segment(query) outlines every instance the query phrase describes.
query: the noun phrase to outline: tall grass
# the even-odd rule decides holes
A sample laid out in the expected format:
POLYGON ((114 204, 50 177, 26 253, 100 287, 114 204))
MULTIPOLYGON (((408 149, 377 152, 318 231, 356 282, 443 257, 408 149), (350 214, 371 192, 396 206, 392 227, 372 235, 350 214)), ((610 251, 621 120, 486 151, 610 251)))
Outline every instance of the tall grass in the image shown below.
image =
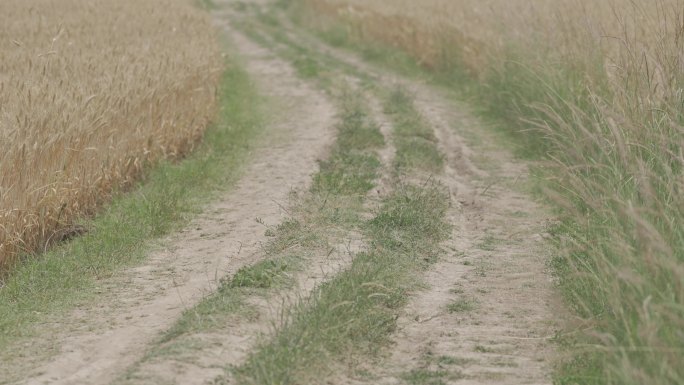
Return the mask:
POLYGON ((222 63, 217 42, 209 20, 188 0, 118 0, 3 0, 0 6, 0 162, 0 270, 5 269, 19 256, 34 253, 81 230, 74 225, 81 216, 91 214, 117 190, 125 189, 142 176, 148 166, 163 158, 178 158, 189 152, 202 136, 205 127, 215 112, 216 91, 222 63))
POLYGON ((475 79, 452 84, 473 87, 472 94, 490 113, 508 121, 507 127, 528 146, 530 152, 547 160, 543 169, 547 196, 561 208, 562 224, 555 230, 562 254, 554 262, 567 302, 578 317, 567 325, 574 337, 565 339, 571 353, 555 373, 558 384, 684 384, 684 208, 684 115, 684 0, 614 0, 602 2, 586 0, 458 0, 393 1, 369 0, 301 0, 296 3, 319 21, 303 19, 338 39, 371 39, 403 49, 425 66, 453 79, 475 79), (330 28, 330 18, 342 21, 345 28, 330 28))

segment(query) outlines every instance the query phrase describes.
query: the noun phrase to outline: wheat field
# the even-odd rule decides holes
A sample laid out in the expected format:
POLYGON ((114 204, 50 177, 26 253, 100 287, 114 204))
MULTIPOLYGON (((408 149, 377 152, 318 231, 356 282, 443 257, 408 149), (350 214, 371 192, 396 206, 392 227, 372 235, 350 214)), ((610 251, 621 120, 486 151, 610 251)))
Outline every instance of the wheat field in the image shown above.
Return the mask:
POLYGON ((392 0, 303 0, 295 2, 305 24, 330 34, 335 21, 344 26, 344 33, 350 41, 379 42, 406 51, 422 65, 444 77, 465 73, 475 91, 468 95, 498 118, 544 162, 540 170, 546 197, 556 204, 563 224, 553 229, 560 256, 553 261, 567 305, 574 310, 561 344, 564 348, 555 378, 558 384, 684 384, 684 333, 684 83, 684 0, 619 0, 601 1, 579 0, 392 0))
POLYGON ((92 214, 117 191, 125 189, 140 178, 148 166, 162 159, 176 159, 189 152, 202 137, 205 128, 215 112, 216 89, 222 67, 219 47, 208 17, 188 0, 4 0, 0 6, 0 154, 0 266, 6 267, 19 256, 38 252, 77 230, 75 223, 81 218, 92 214))

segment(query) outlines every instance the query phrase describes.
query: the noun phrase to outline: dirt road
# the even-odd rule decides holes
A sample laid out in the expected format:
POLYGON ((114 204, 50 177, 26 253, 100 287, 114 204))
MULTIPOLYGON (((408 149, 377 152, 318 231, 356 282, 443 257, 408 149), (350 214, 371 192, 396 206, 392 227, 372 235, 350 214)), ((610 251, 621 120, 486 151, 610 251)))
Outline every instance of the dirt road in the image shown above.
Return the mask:
MULTIPOLYGON (((333 99, 338 82, 325 87, 313 80, 303 80, 287 54, 288 44, 263 32, 259 38, 244 32, 245 23, 259 24, 255 13, 270 9, 268 1, 253 2, 248 9, 225 0, 213 14, 271 108, 267 130, 237 186, 210 205, 185 229, 160 242, 164 246, 149 256, 143 265, 123 272, 100 286, 107 288, 92 305, 75 310, 59 324, 46 327, 44 338, 61 348, 52 356, 18 358, 5 383, 54 384, 162 383, 201 384, 220 378, 231 384, 235 379, 222 376, 226 369, 239 365, 276 322, 284 303, 282 293, 267 298, 255 297, 259 316, 241 319, 215 333, 202 332, 201 340, 212 340, 211 348, 196 349, 180 359, 171 351, 151 361, 147 358, 161 335, 171 328, 185 310, 192 308, 220 285, 220 279, 263 259, 262 246, 268 239, 266 230, 284 221, 291 191, 306 191, 317 168, 317 160, 325 159, 335 138, 335 124, 339 108, 333 99)), ((372 119, 380 124, 384 135, 390 144, 392 119, 383 110, 377 91, 400 86, 414 96, 416 109, 433 130, 446 161, 443 172, 425 177, 436 179, 449 190, 451 203, 447 216, 452 225, 451 239, 443 245, 444 255, 425 274, 426 287, 413 293, 399 316, 391 345, 376 359, 367 361, 361 377, 356 370, 335 372, 329 383, 436 384, 550 384, 553 347, 549 340, 554 331, 555 294, 546 263, 550 252, 543 239, 550 216, 528 194, 529 166, 511 156, 504 143, 463 106, 446 93, 418 81, 393 75, 364 62, 352 53, 330 48, 283 19, 276 28, 300 47, 336 64, 327 69, 349 84, 372 83, 372 88, 360 88, 369 102, 372 119)), ((341 242, 355 237, 348 234, 327 254, 339 259, 317 258, 295 278, 298 296, 306 296, 314 286, 345 267, 363 239, 341 242)), ((384 178, 390 178, 394 149, 391 144, 381 150, 384 178)))

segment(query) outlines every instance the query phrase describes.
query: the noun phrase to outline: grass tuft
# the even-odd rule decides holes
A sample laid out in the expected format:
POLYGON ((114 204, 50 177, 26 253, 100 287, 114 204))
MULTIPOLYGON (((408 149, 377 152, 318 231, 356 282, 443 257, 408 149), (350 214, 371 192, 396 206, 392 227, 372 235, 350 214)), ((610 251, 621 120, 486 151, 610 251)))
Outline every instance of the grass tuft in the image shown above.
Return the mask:
POLYGON ((342 108, 341 119, 337 129, 337 138, 335 146, 329 159, 320 163, 320 172, 314 177, 312 190, 317 193, 325 192, 335 195, 362 195, 368 192, 374 185, 374 180, 378 177, 378 173, 381 163, 373 151, 385 144, 384 138, 378 127, 369 120, 368 113, 362 103, 362 98, 347 93, 342 95, 342 108))
POLYGON ((432 128, 421 115, 414 105, 414 98, 403 88, 397 87, 386 96, 384 102, 384 109, 392 118, 395 127, 394 132, 394 140, 397 151, 394 165, 401 170, 418 170, 436 173, 442 171, 444 164, 444 157, 437 148, 437 140, 432 128))
POLYGON ((275 260, 266 260, 250 266, 244 267, 237 271, 225 284, 229 288, 251 288, 268 289, 277 286, 281 286, 292 279, 287 273, 292 267, 292 262, 284 259, 279 259, 275 260))
POLYGON ((455 313, 470 312, 476 308, 476 301, 469 299, 461 299, 454 301, 447 306, 447 311, 450 313, 455 313))

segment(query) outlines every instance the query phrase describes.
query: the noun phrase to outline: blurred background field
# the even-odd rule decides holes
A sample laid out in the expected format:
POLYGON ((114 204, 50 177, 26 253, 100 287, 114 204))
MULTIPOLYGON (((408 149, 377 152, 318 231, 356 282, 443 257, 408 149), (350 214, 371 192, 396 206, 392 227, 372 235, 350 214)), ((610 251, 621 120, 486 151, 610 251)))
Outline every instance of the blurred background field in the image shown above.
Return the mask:
POLYGON ((209 18, 190 0, 4 0, 0 5, 0 167, 0 269, 7 269, 18 256, 35 253, 81 230, 76 225, 81 217, 91 215, 117 191, 124 190, 142 177, 148 168, 163 159, 179 159, 194 148, 215 113, 217 88, 222 68, 220 48, 209 18))
POLYGON ((533 0, 291 0, 294 19, 319 30, 328 41, 342 45, 366 44, 391 46, 410 54, 421 66, 436 73, 442 83, 450 84, 484 109, 486 115, 496 118, 516 143, 522 143, 526 154, 542 161, 538 169, 546 197, 555 204, 563 223, 553 230, 561 254, 553 262, 562 292, 575 315, 558 339, 563 354, 556 373, 557 384, 684 384, 684 239, 684 88, 684 2, 680 0, 631 1, 533 0))

